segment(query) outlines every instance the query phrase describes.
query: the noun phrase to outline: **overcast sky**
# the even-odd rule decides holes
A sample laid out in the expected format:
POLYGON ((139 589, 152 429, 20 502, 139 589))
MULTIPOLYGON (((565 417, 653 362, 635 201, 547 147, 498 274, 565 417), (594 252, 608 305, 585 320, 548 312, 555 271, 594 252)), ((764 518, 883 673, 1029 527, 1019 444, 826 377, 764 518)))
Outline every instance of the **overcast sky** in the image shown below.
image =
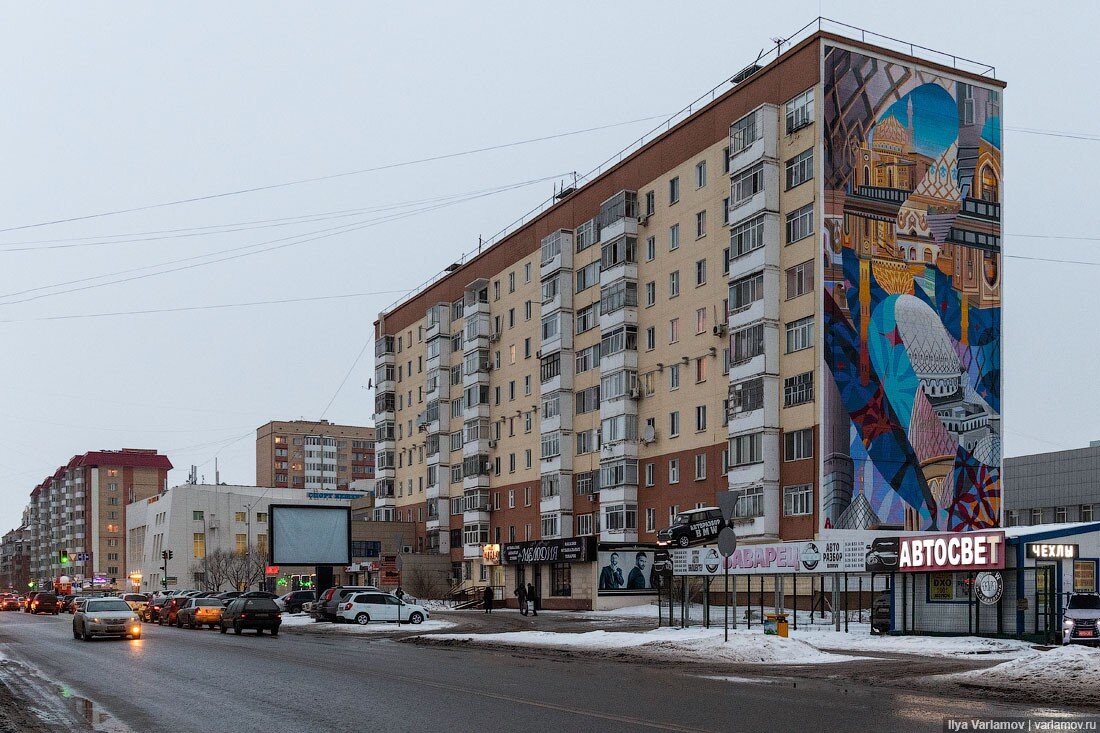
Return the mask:
MULTIPOLYGON (((191 463, 210 481, 217 452, 224 481, 249 484, 254 476, 254 428, 271 419, 318 418, 366 341, 377 314, 397 293, 304 303, 83 319, 35 320, 53 316, 171 308, 399 290, 415 285, 550 195, 557 175, 590 169, 657 123, 639 122, 489 152, 145 211, 15 230, 8 228, 352 171, 671 113, 748 64, 772 37, 788 35, 818 14, 994 65, 1005 81, 1006 253, 1100 263, 1097 241, 1066 239, 1100 232, 1100 209, 1091 199, 1100 150, 1095 97, 1094 6, 1087 4, 921 2, 919 11, 881 2, 793 0, 785 3, 679 3, 650 2, 529 4, 371 3, 6 4, 0 35, 3 146, 0 207, 0 412, 0 532, 17 523, 32 486, 77 452, 124 447, 159 448, 178 466, 169 479, 182 482, 191 463), (220 252, 375 221, 370 227, 218 263, 109 285, 86 287, 261 249, 220 252), (182 229, 173 239, 143 233, 182 229)), ((1099 435, 1100 392, 1091 383, 1099 348, 1088 327, 1098 311, 1097 268, 1089 265, 1007 259, 1005 267, 1005 455, 1083 446, 1099 435)), ((368 350, 326 415, 335 421, 362 425, 372 420, 373 350, 368 350)))

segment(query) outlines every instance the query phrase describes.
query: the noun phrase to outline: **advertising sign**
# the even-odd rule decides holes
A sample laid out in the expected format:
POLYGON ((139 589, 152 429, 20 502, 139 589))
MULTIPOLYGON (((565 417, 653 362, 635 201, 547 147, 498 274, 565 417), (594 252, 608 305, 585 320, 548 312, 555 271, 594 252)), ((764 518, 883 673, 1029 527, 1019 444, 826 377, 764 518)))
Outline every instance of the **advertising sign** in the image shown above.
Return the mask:
POLYGON ((552 539, 529 542, 504 544, 501 554, 504 564, 528 564, 562 562, 588 562, 595 559, 595 538, 590 536, 576 538, 552 539))
POLYGON ((1003 581, 1001 573, 997 572, 982 572, 977 575, 974 580, 974 591, 975 595, 980 602, 986 605, 996 605, 1001 599, 1003 592, 1003 581))
POLYGON ((1085 593, 1095 593, 1097 585, 1096 580, 1097 571, 1096 562, 1092 560, 1075 561, 1073 565, 1073 586, 1074 592, 1085 593))
POLYGON ((398 555, 387 555, 382 557, 379 566, 380 570, 379 585, 392 586, 400 585, 401 579, 400 571, 397 566, 398 555))
POLYGON ((501 564, 501 546, 498 544, 486 544, 482 546, 482 559, 483 565, 492 566, 496 566, 501 564))
POLYGON ((633 548, 627 547, 614 550, 600 551, 598 555, 599 580, 598 585, 598 594, 643 594, 656 593, 657 587, 655 565, 655 550, 648 548, 633 548))
POLYGON ((1005 533, 1000 530, 986 532, 946 533, 900 537, 899 542, 899 570, 903 572, 923 572, 939 570, 995 570, 1005 568, 1005 533))
POLYGON ((1079 545, 1075 544, 1055 543, 1026 543, 1025 548, 1026 557, 1033 559, 1076 559, 1079 555, 1079 545))

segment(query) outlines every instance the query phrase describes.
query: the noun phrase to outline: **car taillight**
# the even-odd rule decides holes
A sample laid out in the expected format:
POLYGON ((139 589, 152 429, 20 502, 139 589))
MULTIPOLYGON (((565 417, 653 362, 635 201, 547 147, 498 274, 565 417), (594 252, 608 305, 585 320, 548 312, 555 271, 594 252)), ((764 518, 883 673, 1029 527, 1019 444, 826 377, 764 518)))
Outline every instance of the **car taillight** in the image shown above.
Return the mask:
POLYGON ((241 619, 245 619, 247 618, 247 614, 245 613, 241 613, 240 616, 241 619))
POLYGON ((351 610, 352 608, 352 603, 348 602, 350 603, 345 604, 345 610, 351 610))

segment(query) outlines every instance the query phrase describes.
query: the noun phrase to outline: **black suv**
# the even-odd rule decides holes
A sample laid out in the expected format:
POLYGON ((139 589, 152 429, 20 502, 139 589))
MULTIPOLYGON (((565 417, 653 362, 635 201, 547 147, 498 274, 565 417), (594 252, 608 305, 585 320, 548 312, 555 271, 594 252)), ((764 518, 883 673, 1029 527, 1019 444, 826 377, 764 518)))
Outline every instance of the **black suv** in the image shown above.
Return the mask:
POLYGON ((302 612, 304 604, 312 602, 316 600, 316 593, 312 590, 298 590, 286 594, 277 600, 287 613, 293 614, 302 612))
POLYGON ((705 507, 679 513, 674 518, 671 526, 657 532, 657 544, 661 546, 676 545, 680 547, 687 547, 691 545, 705 542, 716 538, 724 525, 721 510, 714 507, 705 507))
POLYGON ((29 612, 36 615, 41 613, 58 615, 59 609, 58 597, 52 593, 42 592, 38 592, 35 596, 30 606, 29 612))
POLYGON ((258 634, 262 634, 265 629, 277 637, 281 623, 281 613, 274 600, 263 598, 236 598, 231 601, 223 612, 220 624, 220 630, 224 635, 231 627, 235 634, 241 634, 244 629, 255 629, 258 634))

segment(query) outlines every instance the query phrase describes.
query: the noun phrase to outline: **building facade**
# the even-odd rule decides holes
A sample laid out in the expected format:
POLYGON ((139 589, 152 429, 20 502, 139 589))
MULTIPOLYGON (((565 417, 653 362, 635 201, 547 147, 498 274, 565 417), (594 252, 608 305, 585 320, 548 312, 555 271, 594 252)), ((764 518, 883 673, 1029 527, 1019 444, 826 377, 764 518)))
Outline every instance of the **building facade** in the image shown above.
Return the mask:
POLYGON ((30 570, 31 544, 31 533, 25 525, 6 532, 0 539, 0 589, 24 592, 31 580, 30 570))
POLYGON ((1007 458, 1004 463, 1006 486, 1010 489, 1005 498, 1005 526, 1030 526, 1049 523, 1088 522, 1100 517, 1097 511, 1100 506, 1100 442, 1094 441, 1089 447, 1007 458))
POLYGON ((416 522, 426 551, 449 554, 464 580, 507 587, 532 580, 539 597, 565 608, 584 607, 618 590, 652 591, 655 534, 684 510, 716 505, 719 493, 737 493, 736 528, 743 542, 807 539, 828 528, 968 528, 995 525, 999 516, 999 277, 1000 83, 819 31, 765 67, 749 67, 728 91, 476 257, 387 312, 376 321, 377 518, 416 522))
POLYGON ((256 439, 256 480, 259 485, 281 488, 320 490, 347 490, 352 481, 374 478, 374 427, 367 427, 335 425, 327 421, 272 421, 258 428, 256 439))
POLYGON ((95 451, 75 456, 32 490, 29 503, 24 513, 24 523, 30 534, 30 576, 41 587, 49 587, 60 578, 66 576, 77 582, 113 585, 121 583, 126 570, 126 505, 156 495, 165 490, 172 465, 168 458, 153 449, 122 449, 113 451, 95 451))

